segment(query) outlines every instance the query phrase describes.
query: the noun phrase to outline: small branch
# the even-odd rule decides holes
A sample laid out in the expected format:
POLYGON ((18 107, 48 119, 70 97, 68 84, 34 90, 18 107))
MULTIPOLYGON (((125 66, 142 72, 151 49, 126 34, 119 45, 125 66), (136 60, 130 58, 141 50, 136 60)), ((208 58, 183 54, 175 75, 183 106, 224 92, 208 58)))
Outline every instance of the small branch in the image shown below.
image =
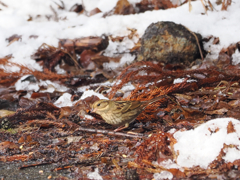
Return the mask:
POLYGON ((75 132, 78 131, 93 133, 100 133, 105 135, 116 136, 122 136, 134 138, 138 138, 147 137, 147 135, 141 134, 139 133, 129 134, 117 132, 106 130, 101 130, 86 128, 84 128, 80 127, 76 129, 75 132))
POLYGON ((26 168, 38 166, 44 165, 53 164, 49 162, 38 162, 40 163, 30 164, 24 165, 18 168, 20 170, 26 168))
POLYGON ((59 19, 57 13, 54 8, 50 5, 50 9, 53 11, 54 15, 54 21, 58 22, 59 19))
POLYGON ((204 60, 201 48, 199 42, 198 38, 195 33, 190 30, 190 29, 185 26, 184 27, 195 37, 199 50, 202 60, 204 60))
POLYGON ((7 5, 0 1, 0 4, 4 6, 5 7, 9 7, 7 5))

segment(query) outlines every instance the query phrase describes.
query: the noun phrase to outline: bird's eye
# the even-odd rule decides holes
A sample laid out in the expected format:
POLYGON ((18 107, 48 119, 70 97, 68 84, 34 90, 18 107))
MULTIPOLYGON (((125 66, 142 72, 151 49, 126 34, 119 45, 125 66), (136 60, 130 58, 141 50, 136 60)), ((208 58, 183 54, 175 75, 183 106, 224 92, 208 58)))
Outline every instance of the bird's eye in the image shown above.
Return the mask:
POLYGON ((99 106, 100 106, 100 102, 99 104, 96 105, 99 106))

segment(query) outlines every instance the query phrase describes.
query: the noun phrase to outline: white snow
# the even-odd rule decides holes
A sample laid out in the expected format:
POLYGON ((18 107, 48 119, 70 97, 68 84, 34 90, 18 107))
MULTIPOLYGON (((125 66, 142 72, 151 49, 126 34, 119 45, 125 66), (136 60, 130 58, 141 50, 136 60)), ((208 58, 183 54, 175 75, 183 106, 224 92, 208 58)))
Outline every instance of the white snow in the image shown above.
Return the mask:
POLYGON ((80 99, 84 99, 88 97, 92 97, 90 96, 94 95, 98 97, 100 98, 98 99, 109 99, 107 98, 101 94, 98 93, 92 90, 87 90, 89 91, 85 91, 82 95, 80 99))
POLYGON ((89 119, 90 120, 94 119, 92 116, 88 115, 84 115, 84 119, 89 119))
MULTIPOLYGON (((208 15, 202 15, 204 9, 200 1, 192 2, 192 12, 188 11, 188 4, 179 7, 166 10, 160 10, 148 11, 144 13, 129 15, 114 15, 103 18, 103 13, 114 7, 117 1, 113 0, 111 2, 104 0, 83 0, 84 5, 89 11, 97 7, 102 9, 103 12, 90 17, 84 14, 78 14, 67 11, 76 3, 81 4, 81 1, 73 0, 69 1, 63 0, 67 10, 60 10, 57 5, 62 3, 59 1, 55 1, 57 4, 52 1, 44 1, 44 3, 40 0, 1 0, 9 7, 5 7, 0 4, 0 32, 0 58, 12 53, 13 57, 11 61, 27 65, 39 70, 42 68, 30 57, 43 42, 53 46, 57 47, 59 39, 64 38, 77 38, 89 36, 98 36, 105 34, 115 36, 124 36, 130 33, 129 29, 136 29, 139 36, 141 37, 147 27, 152 23, 160 21, 171 21, 182 24, 191 30, 200 33, 204 37, 212 35, 220 38, 220 43, 217 45, 205 46, 206 50, 210 50, 212 58, 216 58, 221 48, 227 46, 240 40, 240 35, 238 32, 240 28, 238 21, 240 17, 239 11, 240 5, 240 1, 233 1, 227 11, 221 11, 221 6, 216 6, 215 1, 211 1, 217 11, 208 11, 208 15), (22 40, 15 42, 8 46, 8 42, 4 40, 14 34, 22 35, 22 40), (55 10, 59 19, 57 23, 53 18, 49 20, 44 16, 55 16, 50 6, 55 10), (32 35, 37 35, 38 39, 28 38, 32 35), (27 21, 31 15, 33 21, 27 21)), ((126 37, 122 43, 113 42, 109 44, 108 50, 112 53, 122 52, 133 47, 134 43, 126 37)), ((234 60, 239 58, 239 53, 236 53, 234 60)), ((134 38, 135 43, 138 38, 134 38)))
POLYGON ((175 78, 173 84, 182 83, 184 80, 184 78, 177 78, 176 80, 175 78))
POLYGON ((155 180, 159 180, 172 179, 173 177, 172 173, 167 171, 162 171, 159 173, 155 173, 153 176, 155 180))
POLYGON ((106 0, 85 0, 83 1, 85 8, 86 6, 86 10, 90 11, 94 9, 94 8, 98 8, 103 12, 107 12, 111 10, 115 7, 118 0, 110 0, 112 1, 106 0))
MULTIPOLYGON (((115 15, 103 17, 104 13, 109 12, 116 4, 118 0, 63 0, 66 8, 63 10, 59 9, 57 4, 62 5, 60 0, 50 0, 46 1, 40 0, 0 0, 8 6, 6 7, 0 4, 0 58, 12 54, 13 58, 10 61, 25 65, 30 68, 42 71, 42 67, 35 60, 31 59, 31 55, 44 43, 57 47, 59 39, 71 39, 90 36, 112 35, 112 37, 125 36, 131 33, 130 29, 136 29, 137 33, 132 40, 126 37, 122 42, 110 42, 104 54, 110 56, 130 50, 144 33, 147 27, 152 23, 160 21, 172 21, 178 24, 182 24, 194 32, 200 33, 204 37, 212 35, 220 38, 220 43, 212 46, 211 41, 204 44, 205 49, 212 52, 207 58, 216 58, 223 47, 226 47, 233 43, 240 41, 240 25, 239 21, 240 17, 240 0, 233 0, 227 11, 221 11, 221 6, 216 5, 214 0, 210 0, 216 10, 212 11, 208 11, 208 15, 202 15, 205 11, 200 0, 192 2, 192 10, 190 13, 188 4, 172 9, 148 11, 144 13, 128 15, 115 15), (82 2, 88 12, 98 7, 102 12, 89 17, 87 13, 79 14, 67 11, 76 3, 81 4, 82 2), (6 39, 15 34, 22 35, 22 39, 11 44, 6 39), (55 15, 50 6, 56 11, 58 17, 58 21, 53 20, 55 15), (39 38, 28 38, 32 35, 36 35, 39 38), (46 16, 51 17, 49 20, 46 16), (31 16, 32 20, 28 21, 31 16)), ((234 147, 223 149, 226 154, 223 158, 227 162, 232 162, 240 157, 239 147, 240 125, 239 121, 231 118, 215 119, 207 122, 192 130, 182 132, 177 131, 173 134, 177 141, 173 149, 178 152, 177 165, 181 167, 189 167, 198 166, 205 168, 219 155, 224 143, 234 147), (229 121, 232 121, 236 132, 228 134, 226 128, 229 121)), ((52 91, 66 92, 67 88, 54 82, 41 80, 35 83, 27 81, 21 81, 27 77, 22 77, 15 85, 16 90, 26 90, 38 92, 54 92, 52 91), (40 91, 40 86, 47 89, 40 91)), ((135 57, 129 54, 125 54, 121 59, 119 64, 115 63, 104 64, 104 67, 110 69, 131 62, 135 57)), ((59 107, 73 105, 70 94, 64 93, 55 104, 59 107)), ((82 87, 77 90, 84 91, 81 99, 94 95, 96 95, 101 99, 108 99, 102 95, 91 90, 86 91, 87 87, 82 87)), ((162 172, 154 175, 154 179, 169 178, 173 176, 167 172, 162 172)), ((102 179, 96 167, 95 172, 87 174, 90 179, 102 179)), ((238 50, 233 55, 233 63, 236 64, 240 62, 240 54, 238 50)), ((18 71, 20 68, 8 66, 1 67, 10 71, 18 71)), ((57 72, 65 73, 58 66, 57 72)), ((129 0, 129 2, 135 3, 141 0, 129 0)), ((180 1, 172 0, 175 4, 180 1)), ((178 79, 175 83, 182 80, 178 79)))
POLYGON ((26 76, 22 76, 15 84, 15 87, 17 91, 21 90, 32 91, 37 92, 40 88, 37 82, 36 83, 28 81, 29 80, 24 80, 30 76, 32 75, 24 75, 26 76))
POLYGON ((94 172, 88 173, 87 176, 89 179, 98 180, 103 180, 103 179, 99 173, 99 172, 98 168, 95 168, 94 172))
MULTIPOLYGON (((53 93, 55 91, 60 92, 64 92, 68 90, 68 88, 55 82, 49 81, 51 80, 47 80, 45 81, 41 80, 38 82, 31 82, 25 79, 32 75, 24 75, 15 83, 15 87, 17 91, 22 90, 38 92, 46 92, 53 93), (44 89, 40 90, 40 86, 47 89, 44 89)), ((34 76, 35 80, 37 79, 34 76)))
POLYGON ((237 48, 235 52, 232 56, 233 60, 232 60, 234 65, 238 64, 239 62, 240 64, 240 53, 238 49, 237 48))
POLYGON ((159 165, 167 169, 172 169, 173 168, 178 169, 182 167, 172 161, 173 160, 169 159, 161 162, 160 163, 159 165))
POLYGON ((239 152, 240 146, 240 121, 232 118, 218 118, 209 121, 201 125, 193 130, 183 131, 184 132, 178 131, 174 134, 174 138, 178 141, 174 146, 174 150, 179 154, 177 158, 177 164, 183 167, 188 167, 199 166, 203 168, 207 168, 210 163, 216 159, 222 149, 224 144, 229 145, 234 145, 238 148, 230 148, 226 149, 226 154, 224 158, 226 162, 232 162, 236 159, 239 159, 240 151, 239 152), (235 132, 231 133, 227 133, 227 127, 230 120, 234 126, 235 132))
POLYGON ((71 97, 72 95, 68 93, 64 93, 61 97, 57 98, 59 99, 53 104, 60 108, 63 107, 68 106, 72 106, 73 104, 71 100, 71 97))
MULTIPOLYGON (((57 101, 54 103, 57 107, 72 106, 78 101, 73 102, 71 101, 71 97, 72 95, 68 93, 64 93, 61 97, 59 97, 57 101)), ((93 95, 94 95, 100 98, 101 99, 109 99, 107 98, 101 94, 98 93, 92 90, 87 90, 89 91, 85 91, 82 95, 80 99, 81 100, 86 99, 84 98, 91 97, 93 95)), ((86 114, 86 118, 91 119, 93 118, 91 116, 87 116, 86 114)))
POLYGON ((123 65, 130 64, 135 58, 135 56, 133 55, 128 54, 124 54, 120 60, 120 61, 119 63, 115 62, 104 63, 104 65, 103 63, 104 68, 109 69, 114 69, 120 66, 125 66, 123 65))
POLYGON ((102 83, 97 83, 89 85, 79 87, 77 90, 80 92, 84 92, 89 90, 91 85, 92 86, 94 86, 92 87, 97 86, 104 86, 111 87, 115 82, 114 81, 112 82, 107 81, 102 83))
POLYGON ((236 160, 238 156, 239 158, 240 156, 240 151, 237 149, 233 147, 234 148, 228 148, 227 147, 226 152, 227 154, 222 158, 227 162, 232 162, 236 160))
MULTIPOLYGON (((184 78, 176 78, 175 80, 174 78, 173 84, 181 83, 186 79, 184 78)), ((191 83, 192 82, 197 82, 197 80, 192 79, 188 79, 187 82, 191 83)))
POLYGON ((64 92, 68 90, 68 88, 66 86, 58 84, 59 83, 53 82, 49 80, 44 81, 40 80, 39 85, 44 87, 48 89, 44 90, 39 91, 41 92, 48 92, 53 93, 54 91, 59 92, 64 92))

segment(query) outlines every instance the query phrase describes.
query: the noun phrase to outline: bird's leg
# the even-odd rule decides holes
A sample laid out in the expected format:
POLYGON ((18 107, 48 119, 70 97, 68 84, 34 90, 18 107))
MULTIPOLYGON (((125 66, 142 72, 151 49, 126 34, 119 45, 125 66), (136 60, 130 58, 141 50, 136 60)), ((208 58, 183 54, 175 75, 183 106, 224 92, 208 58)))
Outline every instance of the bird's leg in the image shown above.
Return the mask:
POLYGON ((127 123, 123 126, 121 126, 114 130, 114 132, 118 132, 129 127, 129 123, 127 123))

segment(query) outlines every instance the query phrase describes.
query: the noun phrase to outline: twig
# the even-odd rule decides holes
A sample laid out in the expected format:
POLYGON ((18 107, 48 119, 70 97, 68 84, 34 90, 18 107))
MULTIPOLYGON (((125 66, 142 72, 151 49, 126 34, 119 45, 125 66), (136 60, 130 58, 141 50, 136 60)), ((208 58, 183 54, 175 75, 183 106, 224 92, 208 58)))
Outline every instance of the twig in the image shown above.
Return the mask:
POLYGON ((77 61, 71 54, 66 51, 61 49, 61 51, 69 55, 71 59, 72 59, 74 64, 76 65, 78 69, 79 69, 83 68, 81 66, 77 61))
POLYGON ((58 167, 50 171, 56 171, 54 172, 66 169, 71 169, 69 168, 73 167, 73 165, 68 165, 64 166, 58 167))
POLYGON ((76 129, 75 132, 78 131, 80 131, 92 133, 101 133, 105 135, 116 136, 122 136, 134 138, 139 138, 146 137, 148 136, 140 133, 133 134, 129 134, 117 132, 106 130, 101 130, 86 128, 85 128, 80 127, 76 129))
POLYGON ((63 1, 61 0, 60 1, 62 5, 57 4, 59 3, 54 2, 58 7, 58 8, 63 10, 64 8, 65 10, 65 5, 63 1))
POLYGON ((184 26, 195 38, 196 39, 199 50, 202 60, 204 60, 201 48, 199 42, 198 38, 194 32, 193 32, 185 26, 184 26))
POLYGON ((70 56, 70 57, 75 65, 75 67, 76 65, 78 69, 79 69, 83 68, 81 66, 77 61, 71 54, 64 50, 59 48, 57 48, 53 46, 49 45, 45 43, 43 43, 38 49, 47 47, 51 49, 58 50, 62 51, 61 52, 65 53, 70 56))
POLYGON ((50 9, 53 11, 54 15, 54 21, 58 22, 59 19, 57 13, 54 8, 50 5, 50 9))
POLYGON ((9 7, 7 5, 0 1, 0 4, 6 7, 9 7))
POLYGON ((189 11, 190 13, 192 9, 191 0, 188 0, 189 7, 189 11))
POLYGON ((99 155, 88 158, 80 160, 79 159, 75 162, 66 164, 65 165, 61 165, 60 167, 55 168, 52 170, 50 171, 57 171, 65 169, 69 169, 70 168, 74 165, 85 164, 92 164, 96 161, 98 161, 102 158, 101 157, 108 155, 111 151, 112 152, 116 150, 107 150, 107 151, 99 153, 97 154, 99 155))
POLYGON ((204 0, 201 0, 201 2, 205 10, 206 15, 207 13, 207 9, 203 1, 204 0))
POLYGON ((22 169, 32 167, 44 165, 53 164, 50 162, 41 162, 33 164, 24 165, 18 168, 19 170, 22 169))

